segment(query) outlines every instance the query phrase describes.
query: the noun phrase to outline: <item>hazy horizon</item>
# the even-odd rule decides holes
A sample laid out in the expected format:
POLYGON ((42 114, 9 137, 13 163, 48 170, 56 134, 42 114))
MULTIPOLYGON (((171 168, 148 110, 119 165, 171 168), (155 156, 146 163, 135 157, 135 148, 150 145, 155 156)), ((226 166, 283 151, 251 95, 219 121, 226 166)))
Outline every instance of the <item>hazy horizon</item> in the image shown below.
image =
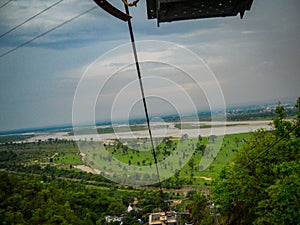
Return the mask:
MULTIPOLYGON (((299 74, 300 56, 299 46, 300 32, 300 2, 296 1, 266 0, 262 1, 254 1, 251 10, 246 12, 242 21, 238 16, 232 17, 182 21, 162 24, 157 28, 155 20, 147 20, 145 1, 140 1, 137 7, 131 8, 132 22, 138 49, 139 58, 145 61, 141 62, 142 74, 145 78, 145 94, 154 98, 149 104, 150 113, 160 113, 190 110, 184 95, 176 96, 179 92, 187 95, 197 111, 207 109, 215 96, 217 86, 225 105, 229 106, 268 101, 283 101, 287 98, 296 98, 300 95, 299 90, 300 78, 299 74), (165 48, 167 42, 184 50, 175 56, 172 48, 165 48), (186 52, 197 58, 201 64, 194 63, 187 57, 186 52), (187 71, 181 69, 187 66, 199 82, 195 82, 187 71), (158 46, 153 46, 153 52, 146 44, 158 42, 158 46), (148 80, 154 74, 156 80, 148 80), (203 80, 206 74, 208 79, 203 80)), ((89 13, 0 58, 0 131, 42 126, 72 123, 72 109, 75 95, 83 76, 89 71, 97 78, 96 83, 91 80, 81 100, 83 109, 87 100, 98 95, 95 107, 90 109, 96 120, 107 118, 114 112, 115 117, 131 114, 135 115, 144 113, 138 104, 130 105, 134 98, 139 99, 140 92, 136 84, 136 76, 127 25, 98 8, 89 13), (115 57, 106 58, 112 51, 116 53, 115 57), (95 63, 97 58, 103 64, 95 63), (92 93, 92 88, 99 91, 92 93)), ((61 3, 10 33, 0 38, 0 55, 31 39, 94 6, 95 2, 74 0, 61 3)), ((12 1, 0 9, 0 35, 54 3, 48 0, 34 0, 33 2, 23 1, 12 1)), ((124 8, 120 0, 112 3, 120 9, 124 8)), ((217 101, 216 106, 222 103, 217 101)))
MULTIPOLYGON (((58 130, 65 129, 72 129, 74 124, 70 123, 62 123, 60 124, 46 124, 36 127, 22 127, 14 129, 6 130, 0 130, 0 135, 15 134, 30 132, 40 132, 49 130, 50 131, 58 129, 58 130)), ((271 99, 273 100, 265 101, 252 102, 241 104, 228 106, 226 111, 242 107, 247 108, 255 106, 261 106, 266 105, 277 104, 279 100, 282 104, 294 104, 297 98, 297 97, 293 98, 288 98, 277 100, 271 99)), ((128 121, 129 122, 127 118, 121 119, 115 121, 111 121, 108 117, 108 119, 98 120, 96 120, 96 124, 93 124, 93 121, 87 121, 82 123, 81 125, 82 127, 89 126, 103 126, 115 124, 128 124, 128 121)), ((142 115, 129 119, 133 122, 142 120, 146 120, 145 116, 143 115, 142 115)), ((159 117, 157 116, 166 117, 174 116, 174 114, 170 114, 166 113, 164 114, 159 114, 153 116, 155 117, 159 117)), ((201 111, 198 111, 198 114, 205 113, 210 113, 209 109, 201 111)), ((188 117, 188 113, 186 116, 188 117)), ((146 121, 142 122, 145 123, 146 121)), ((141 123, 136 123, 139 124, 141 123)))

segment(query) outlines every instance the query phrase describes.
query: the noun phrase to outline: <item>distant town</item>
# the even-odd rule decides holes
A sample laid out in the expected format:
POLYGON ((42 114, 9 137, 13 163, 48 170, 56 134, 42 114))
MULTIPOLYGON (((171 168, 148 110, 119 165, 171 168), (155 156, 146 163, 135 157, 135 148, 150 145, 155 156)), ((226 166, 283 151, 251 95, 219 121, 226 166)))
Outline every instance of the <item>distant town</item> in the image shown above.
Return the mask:
MULTIPOLYGON (((226 120, 229 121, 258 120, 271 120, 275 115, 275 109, 278 105, 279 102, 274 102, 245 105, 235 106, 231 106, 227 107, 226 112, 226 120)), ((25 128, 10 130, 6 130, 0 131, 0 138, 7 135, 20 134, 36 133, 45 132, 70 132, 74 129, 72 124, 66 124, 64 125, 57 125, 38 127, 29 128, 25 128)), ((97 121, 95 126, 110 126, 113 124, 143 124, 146 122, 145 118, 130 118, 129 120, 111 121, 97 121)), ((279 103, 286 109, 286 113, 288 117, 295 116, 297 111, 294 105, 294 100, 287 100, 279 103)), ((211 121, 211 117, 212 113, 216 114, 216 115, 220 114, 224 115, 224 112, 218 112, 202 111, 198 113, 198 117, 199 121, 211 121)), ((180 121, 180 117, 177 115, 158 115, 166 122, 176 122, 180 121)), ((188 115, 184 118, 188 120, 188 115)), ((216 116, 213 118, 217 118, 216 116)))

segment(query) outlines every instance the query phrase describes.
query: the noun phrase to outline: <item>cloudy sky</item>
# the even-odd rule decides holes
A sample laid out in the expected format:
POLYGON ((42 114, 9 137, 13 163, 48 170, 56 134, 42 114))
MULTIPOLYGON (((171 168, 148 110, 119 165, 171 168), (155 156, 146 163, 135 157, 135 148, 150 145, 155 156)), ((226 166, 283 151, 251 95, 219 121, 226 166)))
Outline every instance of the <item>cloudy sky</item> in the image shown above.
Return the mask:
MULTIPOLYGON (((251 11, 246 13, 243 21, 238 17, 233 17, 164 23, 157 27, 155 20, 147 20, 146 14, 145 1, 141 0, 137 7, 131 8, 132 20, 141 60, 142 73, 145 78, 145 91, 149 98, 151 114, 180 111, 185 112, 195 108, 199 110, 210 107, 210 103, 214 104, 216 98, 213 93, 219 95, 221 90, 225 105, 236 105, 271 100, 281 100, 300 96, 300 77, 299 73, 300 57, 300 13, 300 2, 296 0, 254 0, 251 11), (193 101, 193 108, 186 105, 188 101, 193 101), (179 89, 182 94, 173 99, 179 89), (184 67, 194 69, 189 72, 185 71, 184 67)), ((91 110, 95 119, 107 119, 113 110, 116 119, 123 115, 136 114, 135 103, 139 103, 139 93, 130 46, 127 24, 114 18, 98 8, 12 52, 3 56, 8 51, 95 6, 94 1, 65 0, 29 22, 0 38, 0 131, 5 130, 63 124, 70 124, 72 120, 72 108, 75 96, 83 109, 90 106, 84 104, 90 97, 96 103, 91 110), (76 91, 82 87, 83 92, 79 95, 76 91)), ((0 35, 56 2, 55 0, 14 0, 1 7, 7 0, 0 0, 0 35)), ((112 4, 122 9, 121 0, 111 0, 112 4)), ((82 122, 90 120, 81 115, 82 122)))

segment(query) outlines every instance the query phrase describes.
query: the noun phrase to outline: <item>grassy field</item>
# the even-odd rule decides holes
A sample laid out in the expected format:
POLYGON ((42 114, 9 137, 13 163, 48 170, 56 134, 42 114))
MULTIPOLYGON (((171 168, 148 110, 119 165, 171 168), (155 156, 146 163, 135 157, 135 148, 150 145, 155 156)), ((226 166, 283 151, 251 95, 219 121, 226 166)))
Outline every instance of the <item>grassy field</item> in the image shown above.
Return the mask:
POLYGON ((11 162, 30 165, 34 164, 47 163, 53 163, 65 164, 69 165, 82 163, 76 143, 72 141, 60 140, 49 140, 44 142, 41 141, 28 143, 8 143, 0 145, 0 162, 4 163, 7 162, 11 162))
POLYGON ((193 178, 193 184, 202 185, 206 184, 209 185, 211 181, 216 177, 223 167, 223 166, 231 163, 234 156, 238 150, 240 148, 245 145, 245 141, 251 136, 251 133, 244 133, 240 134, 235 134, 225 135, 223 141, 222 145, 218 153, 216 158, 207 169, 203 171, 199 171, 199 164, 202 158, 199 152, 194 157, 194 163, 195 167, 193 171, 189 165, 185 165, 180 172, 180 177, 184 177, 188 180, 193 178), (191 172, 194 174, 191 177, 191 172))
MULTIPOLYGON (((146 173, 150 175, 149 180, 156 178, 155 163, 149 140, 141 138, 137 140, 125 139, 121 142, 117 140, 112 141, 105 147, 97 142, 93 141, 84 141, 77 143, 73 141, 59 140, 54 140, 42 141, 31 143, 24 143, 6 144, 0 145, 0 163, 15 163, 25 165, 50 165, 63 168, 68 168, 72 165, 86 164, 99 170, 110 173, 113 176, 119 175, 125 177, 129 175, 137 180, 142 178, 146 173), (81 153, 86 153, 85 161, 83 163, 81 153), (81 152, 77 145, 79 145, 81 152)), ((154 139, 155 151, 157 158, 159 171, 162 178, 172 175, 179 171, 179 179, 182 180, 182 184, 203 185, 209 185, 224 165, 230 164, 236 152, 245 144, 245 140, 250 137, 250 133, 237 134, 225 135, 223 140, 219 137, 215 137, 213 141, 204 136, 200 141, 198 138, 190 139, 176 139, 169 137, 162 139, 154 139), (200 163, 204 155, 213 160, 208 168, 200 172, 200 163), (218 153, 210 150, 219 143, 221 147, 218 153), (199 150, 201 146, 205 148, 203 152, 199 150)))
MULTIPOLYGON (((178 177, 183 180, 185 184, 205 185, 209 185, 211 181, 215 178, 224 165, 230 164, 236 152, 244 145, 251 134, 249 133, 237 134, 225 135, 224 140, 219 137, 215 137, 214 143, 208 138, 202 138, 201 142, 197 139, 177 140, 170 138, 165 138, 155 149, 161 177, 167 177, 171 174, 175 174, 182 166, 178 177), (204 154, 209 158, 213 161, 209 167, 202 171, 199 166, 204 154), (217 153, 211 150, 214 146, 218 146, 218 142, 220 145, 220 149, 217 153), (205 151, 201 152, 197 147, 199 145, 206 146, 205 151)), ((131 175, 138 179, 146 173, 150 174, 155 177, 155 172, 153 155, 151 149, 150 143, 142 139, 140 143, 131 148, 127 146, 132 140, 126 139, 121 142, 117 141, 113 144, 106 146, 106 150, 97 147, 96 143, 90 144, 85 153, 87 154, 87 163, 101 171, 106 171, 123 176, 131 175)))

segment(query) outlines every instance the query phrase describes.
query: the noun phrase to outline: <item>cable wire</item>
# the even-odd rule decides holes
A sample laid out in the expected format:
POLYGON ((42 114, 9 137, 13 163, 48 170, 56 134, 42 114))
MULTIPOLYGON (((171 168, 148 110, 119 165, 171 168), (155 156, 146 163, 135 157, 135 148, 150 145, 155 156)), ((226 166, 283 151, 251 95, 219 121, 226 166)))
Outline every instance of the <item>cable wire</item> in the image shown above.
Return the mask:
POLYGON ((52 28, 27 41, 19 45, 12 49, 11 49, 4 53, 0 55, 0 58, 5 56, 9 54, 26 45, 51 32, 55 30, 72 21, 84 15, 97 8, 95 5, 94 7, 90 8, 75 16, 52 28))
MULTIPOLYGON (((253 159, 247 164, 240 169, 245 169, 251 165, 252 164, 265 153, 280 142, 285 138, 292 132, 299 127, 300 127, 300 125, 299 123, 297 124, 289 130, 288 130, 286 134, 283 135, 283 136, 276 140, 271 143, 266 149, 261 152, 253 159)), ((234 178, 230 178, 229 180, 231 181, 240 180, 240 178, 236 178, 236 177, 234 178)), ((235 175, 242 171, 243 170, 237 170, 237 173, 235 175)), ((253 148, 249 150, 251 150, 255 148, 254 146, 253 148)))
POLYGON ((12 1, 13 0, 10 0, 0 6, 0 10, 2 8, 12 1))
POLYGON ((300 124, 298 124, 293 127, 285 134, 280 138, 276 140, 270 145, 269 146, 268 148, 261 152, 252 160, 245 166, 243 167, 244 169, 248 167, 253 163, 262 155, 268 151, 277 144, 285 138, 292 132, 297 128, 300 126, 300 124))
MULTIPOLYGON (((241 180, 241 178, 237 178, 237 176, 235 175, 239 175, 239 173, 241 173, 243 169, 245 169, 251 165, 253 163, 260 157, 265 153, 269 151, 269 150, 280 142, 285 138, 292 132, 299 127, 300 127, 300 123, 297 124, 289 130, 288 130, 286 134, 285 134, 281 137, 278 139, 274 141, 268 146, 266 146, 267 148, 261 152, 253 159, 247 164, 239 169, 241 170, 236 170, 236 173, 234 173, 234 176, 236 177, 231 177, 227 179, 227 182, 230 182, 234 185, 236 182, 241 180)), ((249 149, 249 151, 250 151, 256 147, 252 147, 254 148, 249 149)))
MULTIPOLYGON (((148 111, 145 95, 144 90, 141 74, 136 48, 135 43, 132 25, 131 22, 131 20, 128 20, 128 25, 131 41, 136 67, 141 92, 143 103, 145 113, 150 140, 151 144, 151 148, 155 163, 156 168, 157 178, 161 194, 163 193, 162 190, 161 182, 160 177, 158 166, 158 163, 155 151, 151 129, 148 111)), ((127 4, 124 4, 126 12, 129 16, 129 8, 127 4)))
POLYGON ((15 30, 21 26, 25 24, 38 16, 47 11, 55 6, 59 4, 63 1, 65 0, 60 0, 58 1, 44 9, 38 13, 31 17, 27 19, 23 22, 17 25, 4 33, 0 35, 0 39, 1 38, 15 30))

